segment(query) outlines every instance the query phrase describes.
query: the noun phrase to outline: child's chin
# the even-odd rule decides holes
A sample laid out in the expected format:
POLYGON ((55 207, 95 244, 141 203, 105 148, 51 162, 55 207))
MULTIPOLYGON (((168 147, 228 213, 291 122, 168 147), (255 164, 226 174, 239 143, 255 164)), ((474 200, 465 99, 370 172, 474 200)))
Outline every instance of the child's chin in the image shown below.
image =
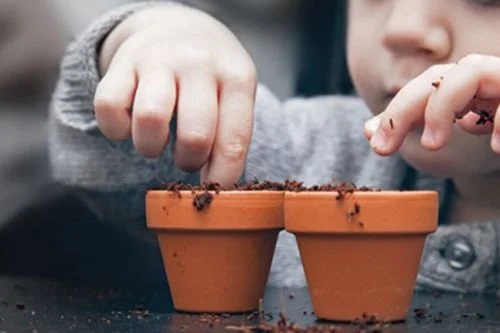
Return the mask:
POLYGON ((461 146, 453 145, 449 145, 437 151, 431 151, 423 147, 420 143, 420 137, 418 133, 410 133, 401 148, 400 152, 405 161, 420 172, 440 177, 452 178, 465 175, 483 175, 500 171, 500 160, 489 148, 485 149, 483 143, 477 144, 477 149, 470 147, 461 150, 461 146), (464 156, 464 154, 472 154, 469 152, 473 152, 473 156, 464 156))
POLYGON ((400 152, 407 163, 420 172, 440 177, 451 177, 457 170, 457 161, 443 150, 433 151, 428 150, 418 143, 409 145, 406 141, 400 152))
POLYGON ((414 160, 405 158, 406 161, 414 168, 421 173, 432 175, 438 177, 449 177, 451 176, 450 172, 453 170, 452 166, 447 165, 433 162, 435 161, 430 161, 414 160))

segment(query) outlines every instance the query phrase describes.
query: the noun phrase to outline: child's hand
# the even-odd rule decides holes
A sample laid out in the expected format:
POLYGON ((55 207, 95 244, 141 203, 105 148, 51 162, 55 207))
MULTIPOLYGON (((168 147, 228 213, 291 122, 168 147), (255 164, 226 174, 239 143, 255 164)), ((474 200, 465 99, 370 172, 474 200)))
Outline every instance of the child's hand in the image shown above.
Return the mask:
POLYGON ((112 140, 124 140, 131 136, 136 150, 145 157, 159 157, 167 145, 169 134, 169 124, 175 112, 177 119, 177 129, 174 156, 177 165, 188 172, 202 169, 202 179, 229 185, 236 181, 242 172, 252 130, 254 101, 256 85, 256 69, 251 59, 234 35, 220 23, 206 14, 189 8, 172 5, 166 5, 140 11, 120 24, 109 36, 103 44, 100 61, 101 72, 104 76, 97 89, 95 97, 95 112, 98 125, 104 136, 112 140))
POLYGON ((408 133, 412 130, 424 126, 421 143, 424 147, 430 150, 437 150, 444 147, 451 138, 454 122, 467 132, 474 134, 492 134, 491 147, 495 153, 500 153, 500 114, 496 112, 500 101, 500 57, 477 55, 469 55, 456 64, 438 65, 433 66, 407 84, 393 99, 384 112, 368 121, 365 126, 365 133, 368 138, 373 149, 381 155, 388 155, 397 151, 408 133))

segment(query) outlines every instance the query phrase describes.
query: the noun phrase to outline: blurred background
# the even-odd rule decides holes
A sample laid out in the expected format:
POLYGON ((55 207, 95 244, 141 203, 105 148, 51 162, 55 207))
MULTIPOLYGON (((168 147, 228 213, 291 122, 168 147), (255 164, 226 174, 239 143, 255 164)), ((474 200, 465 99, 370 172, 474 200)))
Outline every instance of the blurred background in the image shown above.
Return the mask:
MULTIPOLYGON (((0 273, 7 274, 30 275, 114 283, 134 281, 148 283, 147 274, 159 260, 157 251, 145 248, 137 241, 103 221, 98 221, 69 190, 51 182, 47 156, 47 124, 48 106, 58 73, 58 67, 66 45, 94 19, 115 7, 133 1, 121 0, 0 0, 0 273)), ((179 1, 206 11, 227 25, 240 39, 256 63, 260 82, 265 83, 281 100, 295 95, 306 96, 321 94, 351 94, 353 90, 346 68, 345 55, 345 0, 315 0, 191 0, 179 1)))

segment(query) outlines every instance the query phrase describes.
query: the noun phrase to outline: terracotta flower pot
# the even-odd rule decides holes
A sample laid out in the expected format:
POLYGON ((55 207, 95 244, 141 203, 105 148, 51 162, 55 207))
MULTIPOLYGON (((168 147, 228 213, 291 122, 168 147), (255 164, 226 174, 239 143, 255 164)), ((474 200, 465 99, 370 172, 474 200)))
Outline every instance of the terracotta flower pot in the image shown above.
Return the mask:
POLYGON ((411 302, 416 277, 426 235, 436 230, 438 214, 438 196, 436 192, 425 191, 417 192, 384 191, 366 192, 355 191, 338 198, 338 192, 285 192, 285 228, 296 235, 312 301, 316 316, 327 320, 350 321, 373 315, 379 320, 396 321, 405 319, 411 302))
POLYGON ((174 305, 177 310, 191 312, 243 312, 257 309, 264 292, 279 231, 284 228, 283 207, 283 192, 263 191, 225 191, 218 194, 213 193, 213 199, 209 206, 199 212, 193 204, 193 194, 190 190, 177 193, 165 191, 148 191, 146 198, 146 214, 148 228, 156 229, 174 305))

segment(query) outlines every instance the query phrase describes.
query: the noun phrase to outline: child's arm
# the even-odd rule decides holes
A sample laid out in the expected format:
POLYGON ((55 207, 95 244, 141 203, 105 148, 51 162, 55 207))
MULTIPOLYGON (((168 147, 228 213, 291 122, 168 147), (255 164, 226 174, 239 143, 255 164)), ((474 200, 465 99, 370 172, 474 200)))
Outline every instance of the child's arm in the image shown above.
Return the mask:
POLYGON ((174 154, 176 165, 186 171, 194 171, 205 165, 202 178, 231 185, 241 174, 251 134, 256 75, 252 61, 234 36, 221 24, 207 15, 187 7, 157 3, 149 9, 139 10, 141 5, 122 8, 96 24, 71 46, 63 63, 61 77, 52 105, 53 130, 52 135, 52 155, 56 177, 63 182, 89 188, 107 190, 130 188, 159 178, 171 181, 171 175, 177 173, 176 180, 187 175, 176 168, 170 155, 170 149, 165 149, 171 136, 169 123, 175 111, 177 125, 174 154), (99 44, 109 32, 102 45, 100 60, 101 74, 98 69, 99 44), (120 167, 109 166, 120 159, 120 167), (136 13, 120 21, 134 10, 136 13), (103 77, 99 84, 100 73, 103 77))
POLYGON ((49 144, 53 176, 59 182, 84 188, 106 191, 121 190, 150 180, 154 177, 149 170, 151 165, 155 165, 154 161, 148 161, 136 155, 126 142, 118 144, 105 140, 99 131, 93 112, 93 101, 95 90, 100 79, 97 62, 100 44, 107 34, 125 18, 148 5, 145 4, 135 4, 120 8, 94 22, 87 30, 68 47, 60 69, 59 81, 53 96, 50 108, 50 121, 49 144), (136 164, 131 168, 130 163, 121 163, 119 168, 115 163, 121 159, 129 161, 133 160, 136 164))
POLYGON ((335 99, 295 100, 282 104, 264 88, 258 89, 254 112, 255 70, 251 61, 235 37, 217 21, 200 12, 175 5, 161 5, 145 9, 139 4, 117 10, 97 22, 70 47, 63 63, 61 75, 51 108, 51 157, 54 175, 59 182, 77 187, 97 213, 106 219, 114 219, 125 225, 127 220, 143 221, 145 191, 164 182, 178 180, 189 182, 197 181, 195 171, 202 167, 203 180, 217 181, 229 186, 241 176, 248 180, 254 178, 276 180, 298 178, 311 183, 329 182, 332 178, 357 181, 365 185, 396 187, 398 181, 372 176, 372 171, 362 171, 367 158, 376 166, 398 163, 397 159, 381 159, 365 153, 368 146, 359 140, 363 121, 369 115, 362 103, 335 99), (177 118, 176 130, 169 124, 174 111, 177 118), (104 76, 100 83, 99 66, 104 76), (99 58, 99 44, 104 40, 99 58))
POLYGON ((253 63, 234 36, 220 23, 199 11, 169 3, 146 3, 122 7, 97 21, 69 47, 61 68, 60 78, 51 106, 50 150, 53 173, 57 181, 78 188, 92 208, 105 219, 114 219, 126 224, 123 219, 139 220, 142 216, 145 190, 169 181, 197 182, 197 170, 204 164, 203 179, 215 181, 230 185, 241 176, 253 126, 253 107, 256 81, 253 63), (178 131, 171 131, 170 119, 175 111, 178 131))

